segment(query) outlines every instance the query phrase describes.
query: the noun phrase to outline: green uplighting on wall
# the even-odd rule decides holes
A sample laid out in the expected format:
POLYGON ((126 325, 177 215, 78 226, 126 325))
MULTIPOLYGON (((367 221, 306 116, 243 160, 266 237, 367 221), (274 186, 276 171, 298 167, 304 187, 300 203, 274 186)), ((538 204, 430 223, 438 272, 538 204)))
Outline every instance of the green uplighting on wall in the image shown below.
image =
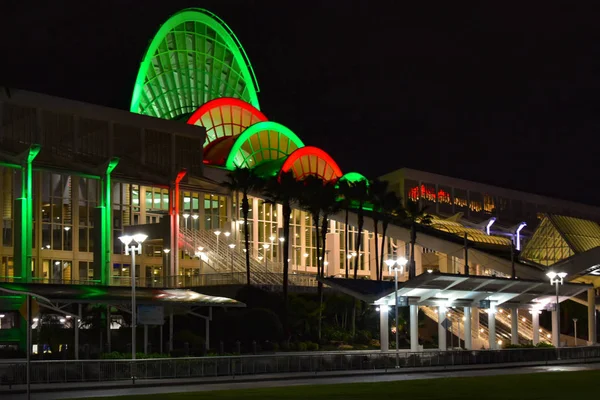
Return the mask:
POLYGON ((194 8, 177 12, 162 25, 152 41, 141 64, 135 83, 130 110, 134 112, 166 119, 175 119, 192 113, 203 104, 213 99, 224 97, 232 97, 241 99, 260 109, 257 94, 259 89, 252 67, 243 48, 233 32, 220 18, 206 10, 194 8))

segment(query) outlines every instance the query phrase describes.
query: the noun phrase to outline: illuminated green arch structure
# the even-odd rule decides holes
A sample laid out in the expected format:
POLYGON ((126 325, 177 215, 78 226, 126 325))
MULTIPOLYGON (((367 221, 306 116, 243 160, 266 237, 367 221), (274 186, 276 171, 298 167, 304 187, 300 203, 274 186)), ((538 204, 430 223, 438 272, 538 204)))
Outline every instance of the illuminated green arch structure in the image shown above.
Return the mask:
POLYGON ((242 99, 259 110, 257 94, 259 88, 250 63, 241 45, 233 32, 220 18, 206 10, 195 8, 183 10, 175 14, 162 25, 152 41, 144 57, 138 73, 134 88, 130 110, 133 112, 166 119, 177 119, 191 114, 204 103, 219 97, 232 97, 242 99))
POLYGON ((237 167, 242 167, 252 168, 269 161, 283 159, 299 148, 304 147, 304 144, 298 136, 288 128, 278 123, 270 121, 266 121, 257 123, 249 127, 240 135, 236 139, 232 146, 225 164, 226 168, 231 170, 237 167))

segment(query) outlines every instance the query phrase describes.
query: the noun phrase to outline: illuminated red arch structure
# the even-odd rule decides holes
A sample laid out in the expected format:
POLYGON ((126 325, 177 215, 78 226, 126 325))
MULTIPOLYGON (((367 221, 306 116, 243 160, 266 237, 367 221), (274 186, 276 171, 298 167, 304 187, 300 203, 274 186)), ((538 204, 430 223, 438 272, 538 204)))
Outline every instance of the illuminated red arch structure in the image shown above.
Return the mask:
POLYGON ((335 181, 343 176, 342 171, 334 160, 324 151, 316 147, 311 146, 307 146, 298 149, 291 153, 281 167, 281 172, 285 172, 292 171, 297 180, 302 180, 307 176, 311 175, 316 176, 326 181, 335 181))
POLYGON ((259 122, 269 121, 260 110, 240 99, 224 97, 212 100, 199 107, 191 116, 187 122, 189 124, 202 126, 206 128, 206 139, 204 145, 205 149, 210 143, 225 137, 240 135, 246 128, 259 122))

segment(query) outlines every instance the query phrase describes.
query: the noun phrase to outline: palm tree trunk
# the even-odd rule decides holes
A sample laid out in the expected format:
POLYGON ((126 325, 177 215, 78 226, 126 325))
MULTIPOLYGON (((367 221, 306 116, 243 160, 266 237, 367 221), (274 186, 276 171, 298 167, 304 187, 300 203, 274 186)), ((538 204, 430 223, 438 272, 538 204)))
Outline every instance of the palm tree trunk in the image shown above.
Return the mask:
POLYGON ((291 211, 291 207, 289 203, 285 203, 282 208, 283 216, 283 233, 284 237, 283 246, 283 287, 284 309, 284 314, 287 321, 288 288, 289 280, 289 251, 290 229, 291 211))
POLYGON ((386 234, 388 226, 388 222, 383 220, 382 225, 382 235, 381 252, 381 256, 379 272, 380 274, 379 279, 381 282, 383 274, 384 254, 385 246, 386 234))
POLYGON ((345 278, 348 279, 349 277, 349 258, 348 260, 349 250, 348 248, 349 244, 349 226, 348 228, 349 212, 348 206, 345 210, 345 264, 345 278))
POLYGON ((246 268, 247 286, 251 285, 250 268, 250 262, 249 239, 248 219, 249 213, 249 201, 246 193, 244 192, 242 202, 242 209, 244 224, 244 239, 246 264, 246 268))
MULTIPOLYGON (((373 218, 374 226, 374 230, 375 252, 375 262, 376 276, 376 280, 380 280, 379 275, 380 277, 380 260, 379 256, 378 235, 378 220, 375 218, 373 218)), ((381 257, 383 260, 383 251, 382 249, 381 257)))
POLYGON ((359 206, 358 215, 358 227, 356 245, 356 250, 355 248, 356 253, 355 262, 354 275, 354 279, 357 279, 358 270, 359 266, 360 255, 360 251, 362 239, 362 233, 364 222, 364 217, 362 213, 362 202, 359 206))
POLYGON ((321 233, 322 238, 321 245, 322 243, 321 250, 321 256, 320 254, 321 260, 320 259, 321 267, 321 271, 322 275, 320 276, 324 277, 325 275, 324 267, 325 267, 326 244, 326 237, 328 229, 328 217, 325 215, 322 216, 321 233))
MULTIPOLYGON (((321 277, 320 263, 318 258, 320 253, 320 246, 319 223, 319 214, 313 214, 313 222, 315 229, 315 233, 316 251, 317 255, 316 259, 317 267, 317 278, 321 277)), ((318 327, 318 339, 321 340, 322 322, 322 312, 323 290, 323 284, 319 279, 318 284, 318 295, 320 303, 319 304, 318 327)))
POLYGON ((411 238, 410 242, 411 248, 410 260, 409 275, 409 279, 413 279, 416 275, 415 257, 414 254, 415 250, 416 234, 416 224, 413 222, 411 225, 411 238))

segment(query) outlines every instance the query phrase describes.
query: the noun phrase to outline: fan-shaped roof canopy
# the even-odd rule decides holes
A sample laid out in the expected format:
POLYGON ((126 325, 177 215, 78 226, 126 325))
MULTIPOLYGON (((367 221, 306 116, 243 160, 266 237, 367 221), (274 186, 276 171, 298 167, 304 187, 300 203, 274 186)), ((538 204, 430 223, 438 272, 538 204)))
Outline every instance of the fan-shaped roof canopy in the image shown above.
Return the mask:
POLYGON ((286 160, 282 166, 281 171, 283 172, 292 171, 297 180, 301 180, 310 175, 316 176, 326 181, 336 181, 343 175, 341 170, 335 161, 324 151, 316 147, 310 146, 306 146, 294 151, 286 160))
POLYGON ((223 97, 232 97, 239 98, 259 108, 257 93, 259 89, 249 61, 241 45, 234 34, 220 18, 206 10, 196 8, 183 10, 175 14, 162 25, 152 41, 142 61, 134 88, 130 111, 166 119, 175 119, 191 114, 203 104, 213 99, 223 97))
POLYGON ((253 168, 265 162, 284 158, 289 155, 299 148, 305 147, 300 138, 288 128, 275 122, 266 121, 268 122, 260 122, 251 126, 247 129, 237 138, 230 151, 225 166, 229 169, 233 169, 239 167, 253 168))
POLYGON ((236 136, 240 134, 248 127, 259 122, 267 121, 266 116, 259 110, 254 107, 250 104, 235 98, 220 98, 210 101, 203 105, 194 112, 188 120, 188 124, 192 124, 202 126, 206 128, 206 138, 204 148, 213 141, 221 137, 228 136, 236 136))

